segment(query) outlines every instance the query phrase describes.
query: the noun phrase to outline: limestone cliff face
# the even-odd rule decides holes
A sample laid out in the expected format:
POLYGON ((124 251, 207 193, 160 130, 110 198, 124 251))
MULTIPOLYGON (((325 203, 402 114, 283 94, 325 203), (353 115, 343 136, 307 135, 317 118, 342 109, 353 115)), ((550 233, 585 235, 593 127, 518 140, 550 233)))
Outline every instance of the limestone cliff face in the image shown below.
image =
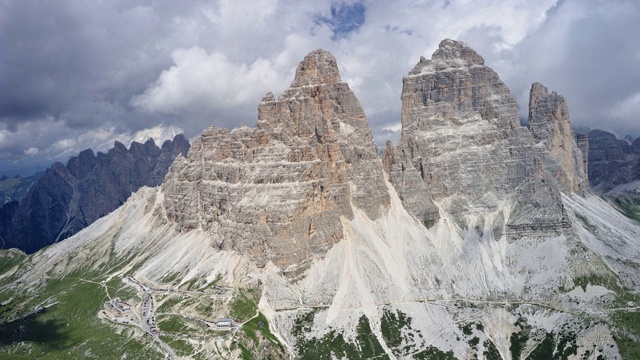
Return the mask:
POLYGON ((306 56, 299 66, 290 88, 277 99, 269 92, 259 105, 257 128, 242 126, 231 131, 211 126, 193 144, 187 158, 177 159, 171 168, 163 187, 167 217, 182 229, 201 228, 210 232, 213 245, 222 249, 234 249, 253 256, 260 266, 272 261, 283 269, 290 278, 294 278, 306 269, 315 256, 322 256, 344 236, 341 218, 353 219, 352 205, 362 209, 372 220, 380 217, 387 209, 390 201, 377 151, 362 108, 347 84, 341 81, 335 58, 327 51, 317 50, 306 56))
POLYGON ((505 220, 508 232, 527 233, 537 229, 558 231, 566 225, 558 187, 547 182, 555 182, 544 169, 547 150, 536 146, 528 130, 520 126, 515 100, 497 74, 484 64, 483 58, 463 43, 447 39, 442 41, 430 60, 423 58, 403 80, 402 105, 402 136, 397 146, 388 145, 384 153, 384 165, 407 210, 418 218, 433 219, 438 216, 433 204, 434 200, 446 212, 463 216, 481 211, 493 211, 503 199, 515 198, 515 207, 511 214, 499 214, 496 218, 496 233, 504 232, 505 220), (533 206, 536 216, 529 216, 528 208, 533 206))
POLYGON ((555 92, 549 93, 547 88, 539 83, 533 83, 530 93, 528 127, 536 142, 540 142, 545 145, 554 161, 545 162, 546 168, 550 171, 562 186, 564 191, 568 193, 573 192, 583 194, 588 187, 587 173, 584 164, 582 154, 574 138, 569 117, 568 107, 564 98, 555 92))

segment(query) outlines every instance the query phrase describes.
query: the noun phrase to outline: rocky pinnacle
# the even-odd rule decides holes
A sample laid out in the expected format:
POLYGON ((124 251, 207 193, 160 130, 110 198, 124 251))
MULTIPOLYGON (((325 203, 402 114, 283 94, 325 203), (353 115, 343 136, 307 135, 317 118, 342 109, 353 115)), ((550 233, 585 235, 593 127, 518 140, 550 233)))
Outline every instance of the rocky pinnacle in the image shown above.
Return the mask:
POLYGON ((261 267, 271 261, 282 268, 287 276, 294 278, 309 266, 314 257, 323 255, 344 236, 341 219, 354 219, 353 208, 359 208, 372 220, 386 213, 390 201, 376 147, 363 110, 347 84, 341 81, 335 57, 325 50, 316 50, 307 55, 299 66, 291 86, 277 100, 271 92, 263 98, 258 109, 258 120, 255 129, 243 126, 230 131, 212 126, 196 139, 186 159, 179 159, 173 165, 163 186, 166 212, 169 219, 185 230, 197 228, 210 232, 212 245, 221 249, 234 250, 251 255, 261 267))
POLYGON ((546 162, 547 167, 562 186, 566 193, 575 192, 582 194, 588 187, 587 175, 581 152, 574 138, 569 117, 568 107, 564 98, 555 92, 549 93, 547 88, 539 83, 533 83, 530 93, 528 127, 536 142, 543 142, 556 162, 546 162))
POLYGON ((508 232, 526 234, 539 230, 558 232, 566 224, 559 192, 554 180, 543 169, 549 155, 546 150, 537 146, 528 130, 520 126, 515 99, 495 71, 485 65, 481 56, 463 43, 447 39, 442 41, 430 60, 422 58, 403 80, 402 103, 402 136, 397 146, 389 144, 385 150, 383 164, 406 209, 419 219, 434 220, 438 215, 433 203, 440 203, 440 210, 461 218, 473 213, 490 212, 499 207, 499 203, 512 198, 517 200, 512 214, 500 214, 484 226, 493 228, 496 235, 508 232))

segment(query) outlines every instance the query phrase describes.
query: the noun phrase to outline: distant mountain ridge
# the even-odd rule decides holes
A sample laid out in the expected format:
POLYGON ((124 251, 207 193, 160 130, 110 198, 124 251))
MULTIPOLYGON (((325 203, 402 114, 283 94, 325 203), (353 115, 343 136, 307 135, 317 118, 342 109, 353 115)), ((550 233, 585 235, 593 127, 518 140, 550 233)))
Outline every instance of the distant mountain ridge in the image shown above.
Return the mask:
POLYGON ((151 138, 143 144, 134 141, 128 150, 122 143, 116 141, 113 148, 106 153, 94 153, 92 149, 83 150, 78 156, 70 158, 66 166, 58 162, 45 171, 20 202, 4 209, 4 227, 0 226, 0 244, 2 248, 18 248, 28 253, 32 253, 46 246, 71 236, 124 203, 129 196, 143 186, 156 186, 161 184, 170 165, 177 155, 186 156, 190 146, 184 135, 180 134, 158 147, 151 138))
POLYGON ((605 193, 615 188, 616 186, 632 182, 640 179, 640 137, 631 142, 627 139, 621 140, 616 138, 614 134, 603 130, 595 129, 587 133, 589 144, 589 180, 593 189, 599 193, 605 193))
POLYGON ((587 132, 589 151, 589 180, 593 190, 615 206, 621 212, 628 217, 640 221, 640 138, 633 140, 629 135, 623 139, 617 139, 615 135, 606 131, 596 129, 587 132))
POLYGON ((44 172, 38 172, 33 175, 25 177, 18 175, 12 177, 0 176, 0 206, 11 201, 19 201, 26 195, 31 185, 37 181, 42 176, 44 172))

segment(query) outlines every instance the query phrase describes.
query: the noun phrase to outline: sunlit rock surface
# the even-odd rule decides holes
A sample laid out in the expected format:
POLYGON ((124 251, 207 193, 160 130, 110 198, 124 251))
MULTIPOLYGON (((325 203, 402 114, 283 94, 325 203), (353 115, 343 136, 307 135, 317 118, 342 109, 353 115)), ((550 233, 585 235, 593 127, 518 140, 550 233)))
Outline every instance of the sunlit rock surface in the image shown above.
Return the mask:
POLYGON ((341 81, 335 58, 326 51, 316 50, 305 57, 299 66, 290 88, 276 100, 270 92, 264 97, 258 109, 258 122, 255 128, 241 127, 230 131, 213 126, 206 130, 194 143, 186 159, 176 160, 163 187, 168 218, 185 230, 200 228, 210 232, 213 246, 249 254, 263 267, 270 260, 293 276, 307 268, 314 257, 323 255, 344 237, 341 218, 353 219, 352 206, 362 209, 372 219, 378 218, 388 209, 389 199, 377 150, 361 106, 347 84, 341 81))

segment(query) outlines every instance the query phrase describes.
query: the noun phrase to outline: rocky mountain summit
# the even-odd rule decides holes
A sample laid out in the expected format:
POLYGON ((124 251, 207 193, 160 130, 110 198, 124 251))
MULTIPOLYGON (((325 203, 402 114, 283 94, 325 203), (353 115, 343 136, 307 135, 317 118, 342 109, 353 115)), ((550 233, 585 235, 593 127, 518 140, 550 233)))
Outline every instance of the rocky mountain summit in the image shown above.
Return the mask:
MULTIPOLYGON (((570 152, 572 162, 566 163, 563 152, 544 152, 536 143, 543 140, 554 148, 566 146, 572 149, 574 145, 568 116, 558 116, 540 85, 534 85, 532 92, 531 114, 533 126, 528 130, 520 127, 514 98, 496 73, 485 65, 482 57, 462 43, 451 40, 443 40, 430 61, 423 58, 403 80, 402 105, 402 137, 396 147, 389 143, 384 153, 385 168, 406 209, 428 223, 438 218, 432 201, 439 202, 446 213, 465 214, 469 212, 496 211, 500 203, 512 196, 519 200, 516 208, 536 207, 536 216, 521 217, 500 213, 496 225, 496 237, 502 232, 503 223, 509 217, 505 231, 526 232, 530 229, 545 229, 557 232, 566 224, 557 183, 545 169, 557 169, 556 174, 564 173, 564 169, 574 176, 571 180, 557 179, 568 183, 561 189, 568 192, 580 190, 577 165, 570 152), (545 132, 541 130, 543 125, 550 128, 545 132)), ((479 220, 482 228, 485 220, 479 220)))
POLYGON ((587 171, 583 158, 583 154, 573 134, 569 117, 569 112, 567 104, 564 98, 555 92, 549 93, 547 88, 539 83, 533 83, 530 93, 528 127, 536 142, 541 142, 546 146, 551 156, 556 160, 554 164, 548 161, 545 163, 556 179, 562 186, 565 192, 576 192, 582 194, 589 188, 587 171))
POLYGON ((158 147, 151 138, 144 144, 133 142, 128 150, 122 143, 116 141, 114 147, 105 154, 100 152, 96 154, 90 149, 84 150, 77 156, 70 159, 66 166, 58 162, 48 169, 29 190, 27 194, 11 212, 11 219, 0 234, 0 238, 3 248, 18 248, 28 253, 32 253, 46 246, 67 238, 123 204, 129 196, 143 186, 157 186, 161 184, 168 169, 177 155, 186 155, 189 148, 189 141, 181 134, 158 147))
POLYGON ((353 220, 353 206, 363 209, 372 220, 378 218, 389 208, 389 197, 375 144, 363 110, 347 84, 341 81, 335 57, 326 51, 318 50, 306 56, 299 66, 290 88, 277 99, 270 93, 263 98, 258 109, 258 120, 256 128, 241 127, 230 131, 213 126, 196 139, 187 157, 178 159, 172 166, 163 187, 168 218, 184 230, 199 228, 212 232, 213 247, 251 254, 261 267, 271 260, 293 277, 307 269, 314 256, 321 256, 344 237, 341 219, 353 220))
MULTIPOLYGON (((639 350, 633 340, 640 337, 640 322, 636 312, 640 297, 640 226, 590 192, 582 177, 585 167, 572 136, 564 100, 539 85, 533 85, 529 128, 520 126, 513 96, 495 72, 484 64, 483 58, 464 43, 446 39, 428 61, 424 57, 403 80, 402 136, 397 146, 389 143, 380 160, 362 108, 348 85, 340 80, 336 59, 326 51, 316 50, 302 59, 290 88, 277 98, 269 92, 259 104, 256 128, 241 126, 230 131, 213 126, 202 133, 185 157, 177 156, 161 187, 139 189, 124 205, 72 237, 20 261, 20 254, 0 253, 13 264, 0 269, 0 295, 7 310, 0 312, 0 333, 16 334, 0 354, 63 354, 68 357, 94 356, 108 342, 110 356, 122 358, 134 355, 152 357, 355 359, 524 359, 629 358, 639 350), (60 351, 21 336, 35 320, 49 324, 63 318, 67 329, 91 329, 107 340, 76 339, 60 351), (83 308, 82 317, 69 303, 83 308)), ((65 174, 60 165, 50 171, 65 174)))

